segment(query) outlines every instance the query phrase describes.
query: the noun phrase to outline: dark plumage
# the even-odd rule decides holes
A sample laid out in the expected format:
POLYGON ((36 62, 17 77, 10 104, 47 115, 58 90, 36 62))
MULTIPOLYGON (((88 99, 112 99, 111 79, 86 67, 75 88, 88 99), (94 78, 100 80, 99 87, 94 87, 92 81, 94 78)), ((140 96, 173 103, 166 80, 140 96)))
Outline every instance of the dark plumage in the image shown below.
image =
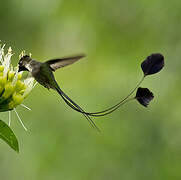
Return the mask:
POLYGON ((159 53, 154 53, 156 54, 152 54, 149 56, 142 62, 141 67, 143 71, 145 76, 148 75, 154 74, 160 71, 164 66, 164 57, 163 55, 159 53))
POLYGON ((146 107, 150 104, 149 103, 154 97, 153 93, 147 88, 141 88, 140 86, 137 90, 136 97, 135 97, 140 104, 146 107))
POLYGON ((22 57, 19 62, 19 71, 29 71, 36 80, 38 82, 45 87, 49 89, 53 89, 57 91, 66 103, 68 105, 73 109, 83 114, 92 126, 93 127, 97 128, 99 130, 97 126, 96 125, 85 111, 78 105, 65 94, 60 88, 54 77, 53 72, 54 71, 62 67, 72 64, 82 58, 86 56, 82 55, 81 55, 64 58, 49 60, 43 63, 37 61, 30 58, 30 56, 26 55, 22 57))

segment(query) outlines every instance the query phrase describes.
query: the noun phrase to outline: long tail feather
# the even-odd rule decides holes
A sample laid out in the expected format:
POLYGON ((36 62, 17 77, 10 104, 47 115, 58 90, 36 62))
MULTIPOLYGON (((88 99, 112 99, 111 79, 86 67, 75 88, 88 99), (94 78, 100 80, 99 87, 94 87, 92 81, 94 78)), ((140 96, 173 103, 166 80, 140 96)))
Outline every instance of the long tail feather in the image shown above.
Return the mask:
POLYGON ((121 106, 125 104, 127 102, 134 99, 135 98, 129 98, 135 91, 142 82, 144 80, 145 76, 143 76, 143 78, 141 80, 131 92, 122 100, 118 103, 102 111, 94 112, 86 112, 78 105, 72 100, 59 88, 56 89, 57 91, 61 96, 66 103, 68 105, 73 109, 78 112, 82 113, 88 120, 93 126, 97 128, 95 124, 90 118, 89 116, 97 117, 104 116, 110 114, 116 110, 121 106))
POLYGON ((124 101, 127 99, 124 99, 115 105, 103 111, 97 112, 91 113, 93 112, 86 112, 78 105, 71 99, 60 89, 56 91, 58 91, 58 92, 67 104, 73 109, 78 112, 82 113, 82 114, 94 117, 98 117, 107 115, 113 112, 118 109, 121 105, 125 104, 128 101, 124 101))
POLYGON ((134 89, 122 100, 116 104, 110 107, 111 108, 104 109, 106 110, 90 113, 85 113, 91 116, 97 116, 95 117, 103 116, 107 115, 113 112, 119 108, 121 106, 126 103, 126 102, 131 100, 135 98, 130 98, 130 97, 135 91, 143 81, 145 77, 146 76, 143 76, 134 89))
POLYGON ((95 128, 100 132, 101 132, 99 128, 98 128, 94 122, 89 116, 90 115, 87 115, 83 109, 73 101, 59 88, 56 89, 57 91, 63 99, 68 106, 77 111, 83 114, 86 119, 87 119, 91 126, 95 128))
POLYGON ((60 89, 58 93, 62 96, 64 97, 62 97, 67 104, 76 111, 84 114, 89 116, 96 117, 104 116, 109 114, 113 112, 119 108, 119 107, 127 102, 126 99, 124 99, 115 105, 105 110, 97 112, 91 113, 93 112, 86 112, 82 110, 82 107, 81 109, 79 105, 78 105, 72 100, 60 89), (69 101, 73 104, 71 104, 68 102, 66 102, 67 101, 63 98, 69 99, 67 100, 69 101))

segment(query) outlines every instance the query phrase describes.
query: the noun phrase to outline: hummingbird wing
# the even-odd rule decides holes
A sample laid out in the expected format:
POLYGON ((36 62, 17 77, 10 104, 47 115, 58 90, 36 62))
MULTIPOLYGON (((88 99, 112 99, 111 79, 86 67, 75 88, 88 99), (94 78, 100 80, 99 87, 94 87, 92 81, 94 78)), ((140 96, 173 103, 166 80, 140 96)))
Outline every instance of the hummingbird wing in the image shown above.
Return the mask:
POLYGON ((45 63, 47 63, 53 71, 54 71, 62 67, 64 67, 68 65, 72 64, 77 61, 86 56, 82 54, 82 55, 75 56, 62 58, 58 59, 54 59, 46 61, 45 63))

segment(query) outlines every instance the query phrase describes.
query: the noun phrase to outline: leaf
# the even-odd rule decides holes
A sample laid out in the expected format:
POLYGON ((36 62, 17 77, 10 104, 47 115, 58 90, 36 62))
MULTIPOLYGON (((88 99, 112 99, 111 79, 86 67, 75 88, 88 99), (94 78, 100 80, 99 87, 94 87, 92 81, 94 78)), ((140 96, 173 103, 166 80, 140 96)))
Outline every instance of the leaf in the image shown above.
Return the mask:
POLYGON ((152 54, 149 56, 142 62, 141 67, 143 71, 145 76, 148 75, 154 74, 159 72, 164 66, 164 56, 162 54, 156 53, 154 54, 152 54))
POLYGON ((17 152, 19 152, 19 148, 18 141, 15 135, 8 125, 4 122, 5 121, 0 120, 0 138, 6 142, 9 146, 17 152))
POLYGON ((143 88, 139 87, 136 94, 136 97, 135 97, 140 104, 146 107, 150 104, 149 103, 154 97, 153 93, 147 88, 143 88))

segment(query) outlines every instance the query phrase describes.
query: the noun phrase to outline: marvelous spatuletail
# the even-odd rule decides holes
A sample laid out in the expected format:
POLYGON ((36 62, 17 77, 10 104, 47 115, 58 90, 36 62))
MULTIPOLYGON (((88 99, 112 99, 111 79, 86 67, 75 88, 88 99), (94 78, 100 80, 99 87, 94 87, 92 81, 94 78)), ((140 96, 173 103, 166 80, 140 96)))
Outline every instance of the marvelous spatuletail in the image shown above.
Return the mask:
POLYGON ((107 115, 113 112, 117 109, 122 105, 131 100, 135 99, 142 105, 146 107, 147 107, 149 103, 153 98, 153 93, 146 88, 141 88, 139 87, 147 75, 155 74, 156 73, 160 71, 164 66, 164 56, 158 53, 156 53, 149 56, 142 62, 141 67, 144 74, 141 80, 136 86, 125 98, 115 105, 102 111, 96 112, 88 112, 84 111, 81 107, 65 94, 59 86, 54 77, 53 72, 54 71, 58 69, 74 63, 84 57, 85 57, 85 55, 81 55, 63 58, 49 60, 43 63, 37 61, 33 59, 29 56, 28 55, 24 55, 19 61, 19 71, 29 71, 34 78, 35 78, 37 82, 44 86, 46 88, 51 89, 49 88, 56 90, 63 99, 68 106, 84 115, 91 125, 91 126, 96 128, 99 132, 100 131, 99 129, 94 122, 90 117, 91 116, 98 117, 107 115), (132 98, 129 97, 137 90, 136 96, 132 98))

